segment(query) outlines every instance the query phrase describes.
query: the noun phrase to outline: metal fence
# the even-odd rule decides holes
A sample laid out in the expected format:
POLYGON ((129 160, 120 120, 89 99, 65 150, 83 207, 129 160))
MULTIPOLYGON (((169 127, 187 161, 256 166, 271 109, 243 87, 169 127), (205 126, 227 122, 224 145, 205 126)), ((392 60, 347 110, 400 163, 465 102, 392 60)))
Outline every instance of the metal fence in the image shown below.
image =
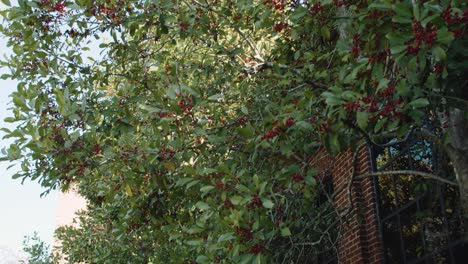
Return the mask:
MULTIPOLYGON (((379 221, 379 226, 382 237, 382 249, 385 263, 468 263, 468 244, 463 242, 465 232, 460 209, 458 188, 438 181, 423 179, 419 176, 409 174, 378 177, 374 179, 377 193, 379 221)), ((374 147, 373 152, 375 171, 406 170, 411 170, 436 174, 449 178, 454 178, 452 170, 446 157, 428 142, 414 138, 402 143, 382 148, 374 147)))

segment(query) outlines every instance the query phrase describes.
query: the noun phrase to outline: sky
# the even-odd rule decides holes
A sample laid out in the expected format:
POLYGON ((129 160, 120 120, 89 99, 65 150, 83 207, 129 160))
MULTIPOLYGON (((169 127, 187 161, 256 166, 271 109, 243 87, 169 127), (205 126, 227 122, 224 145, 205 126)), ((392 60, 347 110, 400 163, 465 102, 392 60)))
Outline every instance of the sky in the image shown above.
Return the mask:
MULTIPOLYGON (((52 244, 56 218, 56 214, 58 202, 58 192, 52 192, 47 197, 40 198, 40 194, 44 191, 37 182, 25 181, 22 186, 21 180, 10 179, 16 168, 6 169, 10 164, 6 162, 0 162, 0 248, 8 248, 19 251, 21 250, 24 236, 33 234, 36 230, 40 238, 48 244, 52 244)), ((10 95, 16 88, 16 82, 9 80, 0 80, 0 127, 6 127, 10 129, 14 129, 14 125, 2 121, 12 113, 8 110, 12 105, 10 95)), ((6 40, 0 37, 0 59, 3 59, 6 54, 11 54, 10 50, 6 47, 6 40)), ((11 140, 7 140, 3 139, 4 133, 0 131, 0 149, 4 148, 11 144, 11 140)), ((0 75, 7 72, 7 69, 0 69, 0 75)))
MULTIPOLYGON (((24 237, 37 232, 40 238, 49 245, 53 245, 53 233, 57 224, 70 224, 75 211, 81 209, 85 208, 85 201, 82 199, 71 194, 62 194, 57 191, 52 191, 46 196, 41 198, 40 195, 44 191, 37 182, 25 181, 22 186, 21 179, 14 180, 10 177, 15 173, 15 166, 7 171, 7 168, 10 164, 6 162, 0 162, 0 264, 4 264, 2 261, 2 252, 8 252, 12 251, 21 252, 24 237)), ((3 122, 6 117, 11 116, 11 111, 8 109, 13 106, 9 96, 16 88, 17 82, 10 80, 4 80, 0 79, 0 128, 5 127, 11 130, 14 129, 14 124, 3 122)), ((88 56, 95 58, 101 58, 99 44, 107 39, 108 35, 102 34, 102 40, 92 40, 87 44, 91 49, 87 52, 82 52, 84 59, 88 56)), ((6 47, 6 41, 0 34, 0 60, 4 59, 4 56, 13 53, 10 49, 6 47)), ((4 133, 0 130, 0 149, 8 147, 13 141, 3 139, 4 133)), ((9 70, 0 68, 0 76, 9 70)), ((0 0, 0 10, 5 7, 0 0)), ((16 4, 16 0, 11 0, 10 3, 16 4)))

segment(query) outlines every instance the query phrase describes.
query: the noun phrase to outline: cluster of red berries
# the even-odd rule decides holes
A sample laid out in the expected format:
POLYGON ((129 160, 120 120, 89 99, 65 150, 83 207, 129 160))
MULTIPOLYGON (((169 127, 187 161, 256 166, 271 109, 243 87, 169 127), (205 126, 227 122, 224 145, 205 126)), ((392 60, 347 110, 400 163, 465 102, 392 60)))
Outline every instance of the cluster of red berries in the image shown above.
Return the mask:
POLYGON ((65 11, 66 5, 63 3, 56 3, 54 6, 54 10, 60 13, 63 13, 65 11))
POLYGON ((309 10, 314 14, 319 14, 323 9, 322 4, 321 6, 321 2, 317 2, 317 3, 311 5, 309 10))
POLYGON ((263 3, 266 6, 270 8, 272 8, 277 11, 283 11, 286 5, 285 0, 264 0, 263 3))
POLYGON ((389 98, 393 97, 393 94, 394 96, 396 90, 395 89, 395 85, 393 84, 389 84, 387 88, 382 91, 379 91, 377 94, 378 97, 380 97, 382 96, 388 99, 389 98))
POLYGON ((369 117, 369 118, 368 122, 372 122, 382 117, 388 117, 392 116, 393 117, 397 117, 401 118, 402 117, 400 113, 396 112, 397 107, 401 104, 400 100, 397 100, 393 101, 389 100, 385 103, 380 111, 378 111, 378 110, 377 104, 375 100, 373 100, 370 109, 369 109, 371 113, 375 112, 379 112, 369 117))
POLYGON ((95 143, 93 147, 94 151, 95 154, 97 155, 101 153, 102 151, 102 150, 99 144, 97 143, 95 143))
POLYGON ((264 251, 265 246, 263 245, 265 244, 257 244, 259 243, 252 245, 250 248, 249 253, 256 255, 264 251))
POLYGON ((245 117, 240 117, 237 121, 238 124, 241 125, 245 125, 247 122, 247 118, 245 117))
POLYGON ((86 10, 87 13, 92 15, 99 19, 102 17, 106 17, 108 19, 118 22, 120 21, 124 14, 122 13, 125 9, 121 8, 125 4, 121 1, 117 1, 117 3, 111 4, 110 1, 106 1, 106 4, 97 4, 93 1, 92 0, 91 5, 92 7, 86 10))
POLYGON ((360 100, 358 99, 357 101, 349 102, 343 105, 344 109, 348 112, 350 113, 355 112, 359 110, 361 106, 360 104, 360 100))
POLYGON ((234 209, 235 206, 234 205, 230 200, 227 199, 223 201, 224 205, 224 206, 230 209, 234 209))
MULTIPOLYGON (((132 157, 136 157, 138 155, 142 155, 140 156, 144 159, 146 159, 146 152, 145 154, 142 150, 141 152, 137 146, 134 147, 126 150, 124 150, 122 151, 121 156, 125 160, 132 156, 132 157)), ((95 151, 97 150, 96 148, 95 151)), ((97 152, 96 154, 98 154, 97 152)))
POLYGON ((65 12, 66 4, 67 3, 58 1, 60 2, 53 3, 49 0, 42 0, 39 2, 39 6, 44 9, 54 12, 54 11, 57 12, 61 13, 65 12))
POLYGON ((379 113, 379 115, 383 117, 392 116, 398 116, 399 114, 395 111, 395 107, 397 107, 400 103, 400 101, 398 100, 394 102, 386 102, 388 103, 384 105, 382 109, 379 113))
POLYGON ((186 32, 188 29, 188 25, 187 23, 182 21, 182 22, 179 23, 179 27, 181 31, 182 32, 186 32))
MULTIPOLYGON (((362 100, 365 104, 369 104, 369 110, 370 112, 374 112, 378 110, 377 103, 377 102, 376 98, 372 95, 362 98, 362 100)), ((360 111, 364 110, 361 107, 360 111)), ((359 98, 358 101, 360 100, 359 98)))
POLYGON ((369 57, 368 62, 370 65, 375 65, 373 64, 385 61, 389 55, 390 53, 391 52, 387 49, 383 51, 375 54, 371 54, 369 57))
POLYGON ((227 184, 223 184, 221 180, 218 180, 216 183, 216 189, 220 191, 226 190, 227 191, 231 190, 231 186, 230 185, 226 183, 227 184))
POLYGON ((242 239, 248 240, 249 241, 253 239, 253 237, 252 230, 250 228, 236 227, 235 228, 235 233, 242 239))
POLYGON ((158 114, 159 118, 173 117, 175 114, 174 112, 159 112, 158 114))
POLYGON ((284 216, 283 214, 283 210, 279 208, 277 208, 275 209, 276 219, 274 225, 278 228, 283 220, 284 216))
POLYGON ((167 148, 161 148, 160 160, 161 159, 165 160, 168 159, 173 158, 175 154, 175 152, 167 148))
POLYGON ((353 48, 352 46, 351 52, 356 59, 359 55, 359 47, 361 40, 360 35, 356 33, 353 37, 353 48))
POLYGON ((346 0, 333 0, 333 5, 337 7, 341 7, 346 5, 346 0))
MULTIPOLYGON (((445 8, 440 14, 440 15, 445 22, 450 26, 454 26, 457 24, 461 23, 468 24, 468 8, 467 10, 466 8, 461 17, 459 16, 458 12, 453 12, 453 10, 449 7, 445 8)), ((452 28, 451 32, 452 31, 454 35, 454 38, 460 38, 464 36, 464 32, 459 28, 452 28)))
POLYGON ((431 26, 429 25, 425 28, 423 28, 423 27, 419 21, 413 20, 412 26, 412 30, 414 35, 414 37, 407 46, 407 52, 413 55, 417 55, 419 51, 422 44, 426 44, 428 47, 432 47, 434 42, 435 41, 437 37, 436 30, 435 26, 431 26))
POLYGON ((277 136, 286 128, 290 127, 294 125, 294 120, 291 116, 290 118, 286 119, 284 123, 284 126, 280 125, 277 124, 279 124, 279 120, 276 120, 271 123, 276 126, 271 130, 267 130, 264 135, 262 135, 261 139, 264 140, 266 139, 267 140, 271 139, 277 136))
MULTIPOLYGON (((187 114, 188 113, 192 110, 193 106, 192 103, 191 105, 192 99, 189 97, 185 98, 181 98, 178 102, 178 105, 179 107, 182 111, 183 112, 187 114)), ((181 97, 181 95, 179 94, 176 96, 181 97)))
POLYGON ((252 199, 251 201, 247 206, 247 207, 249 210, 253 210, 257 208, 261 208, 262 207, 262 203, 260 199, 257 194, 255 194, 252 199))
POLYGON ((434 68, 434 72, 438 75, 440 75, 442 72, 445 67, 446 69, 446 65, 444 64, 439 63, 435 65, 434 68))
POLYGON ((279 33, 284 29, 287 28, 288 24, 285 22, 277 22, 279 23, 275 23, 274 26, 274 30, 279 33))
MULTIPOLYGON (((456 24, 460 22, 461 20, 462 19, 458 16, 458 12, 456 12, 452 14, 452 9, 449 6, 440 13, 440 15, 445 22, 450 25, 456 24)), ((464 13, 465 14, 466 10, 464 13)))
POLYGON ((261 139, 263 140, 267 139, 267 140, 275 137, 278 136, 281 130, 281 127, 278 126, 276 127, 272 130, 267 130, 265 134, 263 135, 261 139))
POLYGON ((304 181, 304 176, 301 174, 297 173, 293 175, 292 178, 293 182, 298 183, 304 181))
MULTIPOLYGON (((367 111, 370 113, 375 113, 369 118, 368 122, 372 122, 382 117, 396 116, 397 117, 401 115, 396 111, 397 107, 401 104, 400 100, 393 100, 396 91, 395 86, 392 82, 386 89, 380 91, 375 95, 370 95, 362 98, 358 98, 356 101, 350 102, 343 104, 343 108, 352 116, 352 114, 358 111, 362 112, 367 111), (386 101, 383 105, 381 110, 379 112, 378 99, 382 98, 386 101)), ((373 86, 378 86, 378 82, 373 82, 373 86)))
POLYGON ((455 30, 454 28, 453 35, 454 33, 454 38, 458 39, 464 36, 464 34, 461 30, 460 28, 456 28, 455 30))
MULTIPOLYGON (((76 151, 84 149, 84 143, 80 137, 78 140, 74 141, 70 147, 66 148, 58 148, 64 145, 62 144, 56 144, 58 145, 57 148, 52 149, 50 153, 55 154, 59 156, 67 155, 76 151)), ((56 142, 63 142, 63 138, 60 136, 58 135, 53 136, 48 138, 51 139, 55 141, 56 142)))
POLYGON ((285 120, 284 125, 287 127, 292 127, 290 126, 294 125, 294 119, 291 117, 289 117, 289 118, 285 120))
POLYGON ((331 125, 331 121, 332 120, 328 119, 327 120, 323 122, 319 125, 318 130, 321 132, 326 132, 330 126, 331 125))

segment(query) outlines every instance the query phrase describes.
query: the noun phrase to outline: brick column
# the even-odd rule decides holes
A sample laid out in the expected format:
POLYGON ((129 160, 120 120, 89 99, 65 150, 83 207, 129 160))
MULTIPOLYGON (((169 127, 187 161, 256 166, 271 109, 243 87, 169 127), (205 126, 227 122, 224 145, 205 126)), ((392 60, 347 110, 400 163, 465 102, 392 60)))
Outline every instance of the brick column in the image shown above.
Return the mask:
MULTIPOLYGON (((350 189, 347 188, 351 178, 353 163, 353 152, 348 150, 335 156, 328 154, 324 149, 320 149, 316 156, 311 161, 311 165, 317 169, 319 174, 319 178, 331 177, 334 185, 335 195, 334 204, 340 210, 351 210, 342 227, 340 237, 338 243, 339 262, 352 264, 363 263, 382 263, 381 241, 378 226, 378 220, 374 186, 371 178, 367 178, 362 180, 353 182, 350 189), (349 201, 349 189, 352 195, 349 201)), ((367 172, 371 171, 370 154, 366 146, 361 146, 358 152, 355 170, 355 175, 363 174, 367 172)))

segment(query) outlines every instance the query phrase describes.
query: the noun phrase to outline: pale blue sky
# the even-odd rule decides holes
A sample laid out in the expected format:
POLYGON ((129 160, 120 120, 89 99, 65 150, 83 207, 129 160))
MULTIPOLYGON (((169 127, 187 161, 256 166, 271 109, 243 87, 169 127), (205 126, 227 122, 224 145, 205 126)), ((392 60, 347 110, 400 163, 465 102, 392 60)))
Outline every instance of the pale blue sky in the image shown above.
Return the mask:
MULTIPOLYGON (((5 169, 10 165, 6 162, 0 162, 0 247, 5 246, 11 248, 20 250, 22 247, 22 240, 25 235, 31 235, 34 231, 38 232, 40 237, 50 245, 53 240, 53 233, 55 226, 56 213, 58 202, 58 192, 54 192, 45 197, 40 198, 40 194, 44 191, 37 182, 25 181, 24 185, 21 185, 21 180, 14 180, 10 178, 14 172, 14 168, 9 170, 5 169)), ((16 82, 10 81, 0 80, 0 127, 6 127, 13 129, 14 125, 3 122, 4 118, 10 115, 8 108, 12 106, 9 94, 16 89, 16 82)), ((4 54, 12 54, 6 47, 5 40, 0 37, 0 58, 4 58, 4 54)), ((3 139, 4 133, 0 131, 0 149, 9 145, 11 141, 3 139)), ((8 69, 0 69, 0 75, 6 72, 8 69)))

